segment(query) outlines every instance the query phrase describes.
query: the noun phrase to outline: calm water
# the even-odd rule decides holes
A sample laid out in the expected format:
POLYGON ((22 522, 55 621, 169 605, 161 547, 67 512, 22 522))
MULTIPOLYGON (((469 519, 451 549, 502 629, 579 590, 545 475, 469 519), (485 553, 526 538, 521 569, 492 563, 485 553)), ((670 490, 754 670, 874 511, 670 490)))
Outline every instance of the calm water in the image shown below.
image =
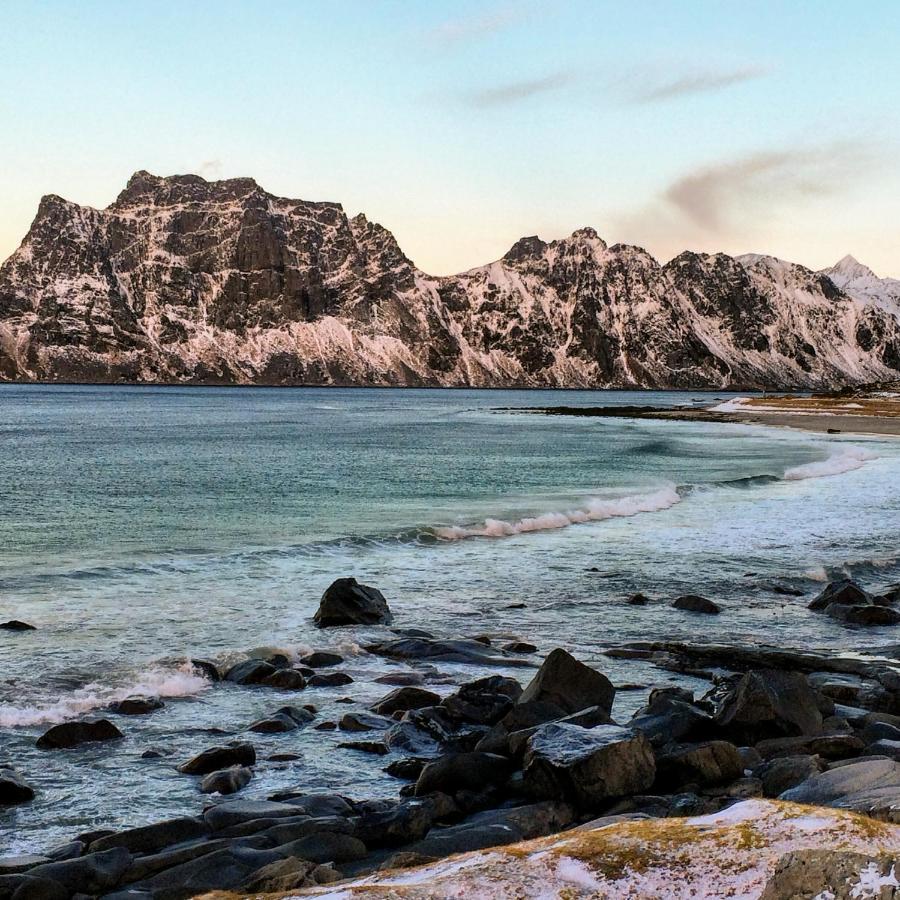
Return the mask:
MULTIPOLYGON (((27 634, 0 633, 0 757, 14 761, 40 793, 34 803, 0 814, 0 850, 40 849, 93 826, 137 824, 202 808, 195 780, 174 773, 173 763, 226 738, 203 729, 220 728, 237 738, 248 723, 288 702, 314 702, 327 719, 349 709, 334 702, 347 694, 362 704, 388 691, 371 680, 392 666, 357 649, 384 628, 315 631, 309 622, 322 592, 335 577, 351 574, 382 589, 395 612, 395 627, 419 626, 445 637, 485 633, 528 638, 545 652, 560 644, 602 668, 617 682, 659 683, 668 677, 639 663, 612 662, 600 651, 618 641, 659 636, 779 641, 789 645, 855 646, 889 637, 890 630, 853 631, 805 610, 806 599, 773 594, 774 581, 813 593, 827 576, 847 570, 875 587, 899 578, 900 442, 825 436, 747 426, 544 417, 497 407, 690 403, 700 395, 513 391, 186 389, 1 386, 0 400, 0 619, 21 618, 40 627, 27 634), (227 662, 258 646, 339 649, 355 682, 347 688, 289 693, 210 685, 187 672, 188 655, 227 662), (54 753, 37 752, 33 742, 50 724, 102 709, 110 700, 138 692, 164 695, 167 708, 146 718, 117 720, 127 738, 114 746, 54 753), (699 619, 661 606, 629 607, 621 601, 635 589, 661 599, 696 590, 728 607, 720 617, 699 619), (170 759, 140 759, 149 746, 175 751, 170 759)), ((308 730, 282 736, 253 736, 261 760, 247 797, 287 788, 338 789, 353 796, 394 795, 400 785, 380 772, 386 761, 333 747, 343 736, 308 730), (298 752, 303 758, 287 765, 265 761, 276 750, 298 752)), ((642 703, 646 692, 627 692, 617 702, 620 716, 642 703)), ((470 667, 440 666, 463 681, 483 673, 470 667)))

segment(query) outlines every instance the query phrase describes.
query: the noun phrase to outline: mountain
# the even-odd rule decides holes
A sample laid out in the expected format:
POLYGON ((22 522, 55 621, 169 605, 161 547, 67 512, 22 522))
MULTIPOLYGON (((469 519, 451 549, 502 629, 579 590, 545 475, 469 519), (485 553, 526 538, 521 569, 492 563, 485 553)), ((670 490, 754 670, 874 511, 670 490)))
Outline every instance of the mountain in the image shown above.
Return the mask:
POLYGON ((162 177, 138 171, 112 205, 100 211, 46 195, 20 248, 0 268, 0 380, 296 384, 822 388, 896 378, 900 372, 900 310, 894 281, 880 279, 851 259, 821 273, 765 256, 683 253, 663 266, 638 246, 608 245, 589 227, 549 243, 532 236, 519 240, 501 260, 452 277, 433 277, 416 268, 387 230, 359 215, 350 219, 339 204, 285 199, 266 193, 251 178, 211 182, 194 175, 162 177))

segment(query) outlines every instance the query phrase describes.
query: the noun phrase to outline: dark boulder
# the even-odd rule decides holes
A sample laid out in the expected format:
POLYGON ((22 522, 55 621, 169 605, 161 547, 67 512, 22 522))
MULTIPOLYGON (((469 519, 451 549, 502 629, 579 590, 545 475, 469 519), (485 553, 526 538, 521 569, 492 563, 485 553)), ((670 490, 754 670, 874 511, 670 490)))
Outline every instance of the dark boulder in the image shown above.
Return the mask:
POLYGON ((54 726, 37 739, 36 746, 43 750, 66 749, 86 743, 110 741, 123 738, 122 732, 106 719, 62 723, 54 726))
POLYGON ((650 601, 648 597, 642 593, 638 592, 631 595, 625 600, 628 605, 639 606, 647 605, 650 601))
POLYGON ((522 641, 512 641, 502 646, 501 649, 507 652, 523 654, 529 654, 537 652, 537 646, 528 642, 522 641))
POLYGON ((531 667, 532 663, 518 656, 495 651, 473 639, 444 640, 414 637, 406 637, 374 643, 365 647, 366 651, 375 655, 395 659, 430 660, 443 662, 491 666, 506 666, 531 667))
POLYGON ((195 673, 204 678, 214 683, 221 681, 221 674, 215 664, 206 660, 198 659, 191 659, 190 662, 195 673))
POLYGON ((507 757, 495 754, 479 752, 465 752, 445 755, 425 766, 417 780, 414 795, 419 796, 439 792, 452 795, 462 790, 477 791, 503 784, 512 772, 512 765, 507 757))
POLYGON ((203 817, 210 829, 217 832, 255 820, 278 819, 309 814, 306 810, 293 803, 265 800, 233 800, 213 806, 204 811, 203 817))
POLYGON ((656 768, 652 748, 641 732, 610 725, 587 729, 569 724, 550 723, 539 727, 528 741, 524 762, 524 787, 532 796, 551 799, 564 798, 589 809, 611 799, 645 791, 654 783, 656 768))
POLYGON ((18 771, 10 767, 0 765, 0 806, 10 806, 28 802, 34 798, 35 792, 18 771))
POLYGON ((339 721, 338 726, 342 731, 361 732, 376 730, 385 730, 393 726, 394 722, 390 719, 370 713, 364 712, 352 712, 344 715, 339 721))
POLYGON ((29 870, 28 875, 33 878, 46 879, 61 885, 71 894, 99 895, 106 893, 117 886, 132 861, 132 854, 122 846, 68 860, 44 864, 29 870))
POLYGON ((825 609, 825 614, 848 624, 863 625, 894 625, 900 623, 900 612, 892 608, 876 604, 866 605, 849 605, 833 603, 825 609))
POLYGON ((741 744, 755 744, 766 738, 820 734, 822 729, 822 714, 819 707, 819 697, 802 673, 769 669, 750 671, 743 675, 721 701, 714 717, 719 728, 733 740, 741 744))
POLYGON ((310 677, 307 682, 307 686, 312 688, 319 687, 330 687, 343 686, 354 682, 354 678, 343 672, 335 672, 331 673, 316 674, 310 677))
POLYGON ((165 704, 159 697, 135 696, 131 696, 110 705, 109 710, 120 715, 145 715, 158 710, 164 708, 165 704))
POLYGON ((636 712, 629 724, 631 728, 640 730, 654 746, 662 746, 671 742, 694 741, 707 740, 715 735, 716 728, 712 717, 692 703, 684 701, 674 694, 653 692, 649 704, 636 712))
POLYGON ((426 758, 414 757, 405 757, 391 762, 384 770, 389 776, 412 781, 416 781, 424 768, 430 760, 426 758))
POLYGON ((872 601, 872 597, 855 582, 849 579, 843 579, 829 583, 821 593, 808 604, 808 609, 816 611, 825 611, 831 604, 848 605, 869 605, 872 601))
POLYGON ((305 709, 292 706, 285 706, 276 711, 271 717, 257 721, 249 726, 249 730, 258 733, 283 733, 295 730, 314 720, 314 714, 305 709))
POLYGON ((707 614, 719 614, 721 611, 721 607, 713 601, 698 595, 692 595, 690 594, 679 597, 672 602, 672 607, 676 609, 698 613, 707 614))
POLYGON ((777 758, 765 763, 754 770, 754 775, 761 780, 763 791, 763 796, 770 798, 776 798, 786 791, 805 781, 823 770, 823 764, 817 756, 799 755, 795 756, 777 758))
POLYGON ((398 846, 422 839, 434 823, 436 812, 436 804, 429 798, 412 798, 400 800, 374 800, 358 802, 354 806, 354 815, 351 820, 354 827, 354 835, 359 838, 369 847, 389 847, 398 846))
POLYGON ((261 684, 268 678, 278 671, 277 667, 262 659, 247 659, 229 668, 224 676, 224 680, 241 685, 256 685, 261 684))
POLYGON ((398 711, 404 711, 436 705, 440 702, 441 698, 438 694, 419 687, 409 686, 403 686, 390 692, 375 703, 369 708, 378 715, 389 716, 398 711))
POLYGON ((743 766, 741 756, 737 747, 729 742, 721 741, 711 741, 703 743, 679 746, 669 749, 656 757, 657 770, 655 788, 663 792, 676 791, 689 784, 704 787, 728 783, 740 778, 743 774, 743 766))
POLYGON ((454 693, 442 700, 439 705, 454 721, 480 725, 493 725, 509 711, 522 693, 521 685, 514 679, 502 676, 489 676, 463 685, 454 693))
POLYGON ((15 632, 22 632, 36 630, 35 626, 19 620, 11 620, 0 623, 0 629, 15 632))
POLYGON ((566 713, 573 713, 591 706, 598 706, 609 715, 615 696, 615 688, 606 676, 580 662, 564 650, 557 648, 546 657, 532 680, 517 700, 520 704, 538 700, 555 704, 566 713))
POLYGON ((151 854, 170 846, 194 839, 205 837, 210 831, 203 819, 184 817, 159 822, 148 825, 113 833, 97 839, 90 843, 87 851, 94 853, 117 847, 123 847, 132 853, 151 854))
POLYGON ((313 668, 328 667, 341 664, 345 658, 336 653, 324 651, 314 651, 300 658, 299 662, 303 665, 313 668))
POLYGON ((359 584, 354 577, 336 579, 323 594, 313 621, 320 627, 326 627, 342 625, 362 625, 383 624, 391 621, 392 616, 384 596, 374 587, 359 584))
POLYGON ((339 864, 359 860, 367 855, 366 845, 359 839, 351 835, 343 833, 317 832, 279 846, 274 849, 283 856, 302 859, 317 863, 332 863, 339 864))
POLYGON ((253 766, 256 761, 256 755, 255 748, 250 743, 236 743, 228 746, 214 747, 206 750, 177 767, 180 773, 192 775, 206 775, 233 766, 253 766))
POLYGON ((203 778, 200 787, 200 791, 205 794, 218 793, 222 795, 231 795, 242 789, 251 781, 253 774, 250 768, 242 766, 234 766, 210 773, 203 778))

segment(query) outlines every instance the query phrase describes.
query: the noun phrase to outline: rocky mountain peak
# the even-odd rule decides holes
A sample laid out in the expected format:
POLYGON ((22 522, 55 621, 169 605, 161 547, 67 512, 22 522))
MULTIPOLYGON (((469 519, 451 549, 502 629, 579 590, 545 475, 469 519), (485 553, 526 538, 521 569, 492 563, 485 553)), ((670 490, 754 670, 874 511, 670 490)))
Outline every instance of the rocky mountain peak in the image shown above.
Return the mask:
POLYGON ((124 189, 110 208, 119 211, 137 207, 182 205, 200 203, 225 203, 238 201, 251 195, 264 193, 253 178, 237 178, 210 182, 198 175, 157 176, 142 169, 132 175, 124 189))
POLYGON ((832 267, 822 270, 823 274, 831 276, 838 276, 842 278, 846 281, 854 280, 860 278, 877 278, 874 272, 866 266, 858 261, 854 256, 847 254, 832 267))
POLYGON ((503 257, 503 261, 513 263, 536 259, 542 256, 549 245, 537 236, 534 235, 520 238, 503 257))

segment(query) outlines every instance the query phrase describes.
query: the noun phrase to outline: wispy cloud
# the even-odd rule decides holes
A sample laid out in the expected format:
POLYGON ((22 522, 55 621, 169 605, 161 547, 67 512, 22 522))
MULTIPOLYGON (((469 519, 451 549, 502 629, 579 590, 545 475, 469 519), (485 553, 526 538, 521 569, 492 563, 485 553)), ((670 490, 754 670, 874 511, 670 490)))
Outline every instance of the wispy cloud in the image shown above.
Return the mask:
POLYGON ((672 74, 658 79, 637 90, 634 94, 634 101, 640 103, 650 103, 671 100, 691 95, 716 91, 739 84, 764 77, 770 73, 770 69, 760 66, 748 66, 743 68, 715 71, 699 71, 681 74, 672 74))
POLYGON ((561 71, 537 78, 510 82, 493 87, 474 90, 464 94, 464 98, 470 105, 483 108, 504 106, 517 103, 539 95, 558 90, 568 85, 574 80, 571 73, 561 71))
POLYGON ((206 179, 213 180, 217 179, 221 176, 223 169, 223 162, 216 158, 203 161, 197 168, 197 173, 206 179))
POLYGON ((509 5, 497 8, 482 15, 466 17, 448 20, 426 32, 426 37, 430 42, 448 47, 472 41, 505 30, 526 18, 530 13, 529 7, 523 4, 518 6, 509 5))

